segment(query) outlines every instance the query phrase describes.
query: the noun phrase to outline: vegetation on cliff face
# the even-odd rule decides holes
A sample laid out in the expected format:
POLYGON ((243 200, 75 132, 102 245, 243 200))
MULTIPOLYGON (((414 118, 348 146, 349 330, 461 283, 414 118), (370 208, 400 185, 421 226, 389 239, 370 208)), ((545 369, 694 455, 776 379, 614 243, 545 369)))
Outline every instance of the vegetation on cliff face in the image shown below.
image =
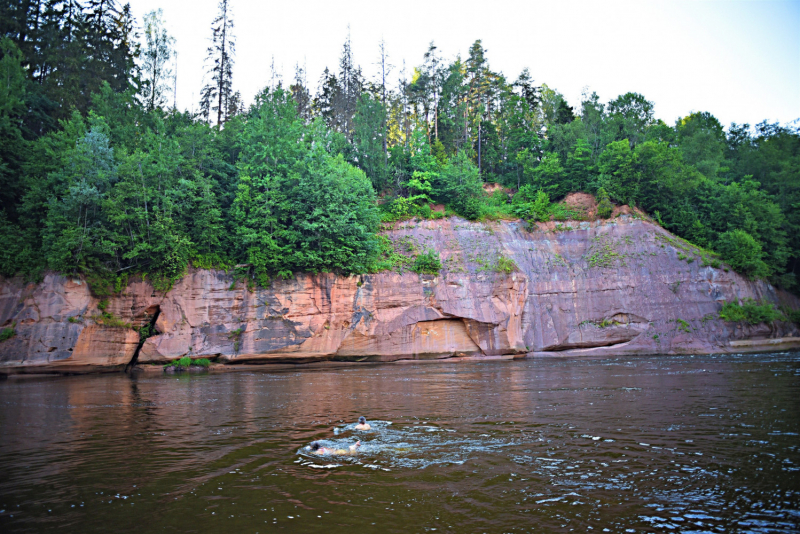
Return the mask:
POLYGON ((136 42, 130 10, 113 1, 47 2, 0 2, 0 258, 0 274, 36 274, 47 268, 86 275, 101 294, 128 273, 147 273, 158 287, 166 287, 190 265, 230 267, 237 264, 262 286, 298 271, 362 272, 379 269, 384 258, 377 232, 381 221, 441 217, 431 203, 473 220, 517 215, 533 221, 571 216, 552 202, 575 190, 598 194, 600 217, 610 216, 613 202, 639 206, 669 230, 699 246, 717 251, 730 266, 752 277, 763 277, 792 288, 800 259, 800 130, 776 124, 723 126, 709 113, 692 113, 671 126, 654 118, 653 103, 633 92, 603 103, 596 94, 586 94, 575 109, 556 90, 535 83, 527 69, 513 80, 492 69, 480 41, 474 41, 466 57, 446 62, 433 43, 412 74, 368 83, 345 42, 337 71, 325 70, 316 90, 308 86, 301 68, 287 87, 274 82, 245 110, 231 74, 235 46, 227 0, 223 0, 212 30, 210 84, 203 89, 199 115, 176 110, 169 100, 171 43, 158 13, 147 15, 142 45, 136 42), (481 186, 489 181, 519 191, 512 203, 503 191, 487 197, 481 186))
POLYGON ((746 322, 752 325, 763 323, 770 323, 778 320, 783 321, 791 321, 800 324, 798 312, 794 310, 780 310, 776 308, 774 304, 767 301, 757 302, 752 299, 745 299, 741 304, 738 302, 725 302, 719 313, 719 317, 724 320, 730 322, 746 322))

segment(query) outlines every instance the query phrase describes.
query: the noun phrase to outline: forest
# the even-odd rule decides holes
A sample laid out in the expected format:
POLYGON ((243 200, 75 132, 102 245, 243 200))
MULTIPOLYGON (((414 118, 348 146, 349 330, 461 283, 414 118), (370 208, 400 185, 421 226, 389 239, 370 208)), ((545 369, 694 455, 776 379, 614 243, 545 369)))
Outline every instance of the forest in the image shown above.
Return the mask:
POLYGON ((98 294, 118 288, 132 275, 145 275, 162 289, 184 274, 188 267, 242 269, 259 285, 300 272, 366 273, 387 269, 385 242, 380 236, 381 222, 444 216, 430 205, 445 204, 447 214, 482 221, 512 218, 539 221, 558 216, 558 201, 572 191, 597 195, 600 216, 609 216, 611 203, 637 206, 670 232, 717 254, 728 265, 751 278, 764 278, 795 293, 800 251, 800 129, 797 124, 732 124, 726 128, 708 112, 692 112, 671 125, 655 118, 654 103, 634 91, 604 102, 594 93, 584 94, 580 104, 572 107, 556 89, 536 82, 527 68, 514 79, 492 69, 482 41, 473 41, 466 56, 446 60, 433 41, 415 67, 391 67, 384 43, 376 44, 377 72, 365 74, 353 56, 349 36, 342 46, 339 63, 325 70, 315 84, 298 65, 289 84, 265 72, 271 82, 245 107, 234 80, 235 34, 230 0, 220 0, 218 15, 209 28, 207 70, 196 112, 178 110, 173 96, 175 44, 159 11, 135 21, 129 7, 112 0, 0 0, 0 261, 0 275, 38 278, 47 270, 84 275, 98 294), (494 181, 513 193, 484 194, 483 185, 494 181))

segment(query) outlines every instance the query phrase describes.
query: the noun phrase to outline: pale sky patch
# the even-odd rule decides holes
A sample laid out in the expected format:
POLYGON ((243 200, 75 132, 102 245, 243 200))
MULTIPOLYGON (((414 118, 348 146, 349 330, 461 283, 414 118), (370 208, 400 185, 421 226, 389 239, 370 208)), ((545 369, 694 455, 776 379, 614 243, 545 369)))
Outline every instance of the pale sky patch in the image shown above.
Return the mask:
MULTIPOLYGON (((290 2, 233 0, 237 49, 233 83, 247 104, 269 82, 272 57, 286 87, 293 80, 295 64, 306 65, 312 94, 324 68, 336 69, 349 24, 355 60, 369 80, 377 74, 378 43, 383 37, 394 68, 391 77, 395 83, 404 59, 409 73, 420 63, 430 41, 435 42, 444 58, 466 57, 470 44, 481 38, 491 67, 513 81, 526 66, 537 84, 543 83, 562 92, 571 105, 578 106, 584 87, 597 92, 603 102, 629 91, 640 93, 655 103, 656 116, 669 124, 692 111, 710 111, 726 126, 733 122, 754 124, 764 120, 786 123, 800 119, 800 1, 711 1, 586 1, 582 0, 536 1, 409 0, 400 2, 310 0, 290 2)), ((197 110, 211 25, 217 9, 218 0, 129 0, 139 24, 147 11, 162 7, 168 31, 178 40, 178 108, 197 110)))

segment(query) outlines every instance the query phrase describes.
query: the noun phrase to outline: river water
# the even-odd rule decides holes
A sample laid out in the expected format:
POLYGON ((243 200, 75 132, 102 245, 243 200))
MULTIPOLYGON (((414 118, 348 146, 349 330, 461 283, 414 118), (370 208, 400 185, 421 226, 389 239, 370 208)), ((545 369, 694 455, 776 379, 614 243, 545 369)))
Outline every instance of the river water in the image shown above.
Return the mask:
POLYGON ((350 532, 800 532, 800 353, 789 354, 572 359, 347 366, 328 368, 158 376, 107 375, 0 381, 0 532, 350 532), (359 437, 363 443, 356 456, 316 456, 304 448, 315 439, 332 448, 352 445, 359 437), (354 432, 351 423, 364 414, 374 427, 370 432, 354 432))

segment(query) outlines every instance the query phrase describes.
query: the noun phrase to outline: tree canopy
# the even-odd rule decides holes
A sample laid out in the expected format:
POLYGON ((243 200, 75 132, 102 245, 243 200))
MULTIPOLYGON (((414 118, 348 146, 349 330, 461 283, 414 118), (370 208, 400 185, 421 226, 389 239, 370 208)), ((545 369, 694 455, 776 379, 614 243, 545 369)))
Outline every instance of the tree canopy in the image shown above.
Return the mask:
POLYGON ((177 110, 170 96, 176 56, 159 11, 146 15, 141 46, 129 8, 111 0, 0 1, 0 185, 0 275, 36 274, 48 269, 84 274, 106 284, 132 273, 145 273, 166 283, 181 275, 190 263, 200 267, 240 265, 261 284, 302 271, 366 272, 374 268, 382 246, 377 236, 380 221, 433 216, 433 202, 472 220, 489 217, 498 209, 533 219, 550 217, 549 204, 576 190, 597 194, 604 213, 611 213, 612 202, 634 205, 651 214, 662 226, 698 245, 715 250, 732 267, 751 277, 764 277, 793 289, 800 259, 800 132, 797 127, 768 123, 724 126, 709 112, 694 112, 669 125, 655 118, 655 104, 639 93, 626 93, 603 103, 594 92, 571 104, 555 89, 536 82, 527 68, 513 80, 491 67, 489 52, 478 39, 469 47, 467 56, 447 60, 433 41, 416 67, 391 66, 385 43, 377 45, 377 77, 365 77, 347 37, 337 67, 325 70, 316 88, 309 87, 305 71, 298 65, 292 84, 272 83, 245 110, 235 89, 232 1, 222 0, 211 28, 207 80, 197 114, 177 110), (494 181, 519 194, 486 196, 482 185, 494 181))

